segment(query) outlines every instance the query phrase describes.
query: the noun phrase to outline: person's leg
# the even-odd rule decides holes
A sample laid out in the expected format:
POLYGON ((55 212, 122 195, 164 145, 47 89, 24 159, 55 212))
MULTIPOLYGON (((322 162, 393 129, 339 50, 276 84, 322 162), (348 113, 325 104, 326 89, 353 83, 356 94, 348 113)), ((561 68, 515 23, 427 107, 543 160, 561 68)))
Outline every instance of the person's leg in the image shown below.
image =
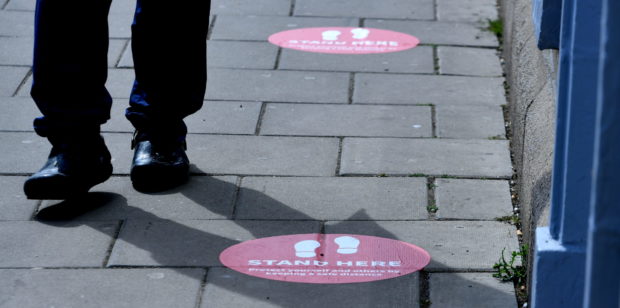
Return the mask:
POLYGON ((136 150, 132 166, 131 177, 134 186, 140 190, 161 190, 179 184, 187 178, 189 162, 185 153, 185 138, 187 129, 183 121, 185 117, 199 110, 203 103, 206 86, 206 41, 209 22, 210 1, 203 0, 177 5, 161 1, 137 0, 137 7, 132 32, 132 47, 136 76, 126 116, 136 129, 134 144, 136 150))
POLYGON ((107 179, 111 173, 110 155, 99 133, 100 125, 106 122, 110 115, 111 98, 105 87, 107 75, 107 57, 108 39, 107 14, 112 0, 37 0, 35 23, 35 47, 34 52, 32 97, 43 115, 34 121, 34 129, 40 136, 48 138, 53 147, 47 162, 42 169, 27 180, 24 187, 27 197, 33 199, 65 199, 76 194, 85 192, 93 186, 107 179))

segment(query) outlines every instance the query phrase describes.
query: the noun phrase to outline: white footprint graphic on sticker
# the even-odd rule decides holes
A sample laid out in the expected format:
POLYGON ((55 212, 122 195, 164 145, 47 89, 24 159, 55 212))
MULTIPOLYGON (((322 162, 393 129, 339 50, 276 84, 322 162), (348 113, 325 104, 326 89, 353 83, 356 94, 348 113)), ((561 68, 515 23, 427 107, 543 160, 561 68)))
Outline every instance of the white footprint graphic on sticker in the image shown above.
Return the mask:
POLYGON ((298 257, 305 258, 315 257, 317 255, 316 254, 315 250, 322 245, 317 241, 311 240, 305 240, 297 243, 294 246, 296 252, 296 256, 298 257))
POLYGON ((353 34, 353 38, 356 39, 365 39, 369 36, 370 32, 370 30, 362 28, 355 28, 357 29, 352 29, 351 32, 353 34))
POLYGON ((358 252, 358 248, 360 244, 360 241, 356 238, 348 236, 344 236, 334 239, 334 241, 339 247, 339 248, 336 253, 343 254, 354 254, 358 252))
POLYGON ((324 40, 329 40, 331 41, 338 40, 338 37, 342 34, 340 31, 334 30, 329 30, 322 32, 323 41, 324 40))

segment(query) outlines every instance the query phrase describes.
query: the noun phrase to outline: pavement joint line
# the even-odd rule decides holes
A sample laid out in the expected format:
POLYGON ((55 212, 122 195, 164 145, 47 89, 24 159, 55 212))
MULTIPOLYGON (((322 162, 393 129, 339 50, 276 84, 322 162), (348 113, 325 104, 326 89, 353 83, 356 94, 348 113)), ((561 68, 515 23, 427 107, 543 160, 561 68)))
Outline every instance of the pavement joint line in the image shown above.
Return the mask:
POLYGON ((350 73, 349 78, 348 91, 347 96, 348 94, 348 99, 347 104, 353 104, 353 100, 355 89, 355 73, 350 73))
POLYGON ((428 177, 427 180, 427 195, 428 197, 427 204, 428 220, 437 220, 436 217, 436 213, 432 212, 430 209, 431 206, 437 206, 435 195, 435 188, 436 184, 435 179, 434 177, 428 177))
POLYGON ((257 136, 262 135, 260 134, 264 117, 267 107, 267 103, 261 102, 261 107, 259 111, 259 115, 257 121, 255 130, 254 135, 257 136))
POLYGON ((424 269, 419 271, 419 293, 420 307, 428 307, 423 303, 430 303, 430 276, 429 272, 424 269))
MULTIPOLYGON (((390 177, 397 178, 409 177, 410 178, 418 178, 431 176, 437 178, 460 179, 467 180, 465 179, 478 180, 509 180, 513 178, 506 176, 497 177, 475 176, 462 176, 440 175, 422 174, 413 176, 409 174, 381 174, 381 177, 377 174, 342 174, 337 177, 358 178, 375 178, 379 177, 386 178, 390 177)), ((263 174, 215 173, 206 173, 190 172, 190 176, 208 176, 215 177, 232 176, 255 177, 282 178, 330 178, 335 176, 295 175, 283 175, 263 174)), ((0 176, 24 177, 32 175, 33 173, 0 173, 0 176)), ((112 177, 129 177, 129 173, 114 173, 112 177)))
POLYGON ((196 299, 195 308, 200 308, 202 305, 202 299, 206 288, 208 276, 210 271, 209 272, 209 268, 205 268, 203 276, 200 283, 200 286, 197 293, 196 299))
POLYGON ((431 132, 431 138, 439 138, 437 132, 437 109, 435 105, 431 104, 430 109, 431 107, 431 125, 432 123, 431 132))
POLYGON ((14 92, 11 96, 12 97, 16 97, 20 91, 21 91, 22 87, 26 86, 26 84, 30 77, 33 73, 32 68, 30 68, 23 79, 22 80, 19 84, 14 92))
POLYGON ((294 15, 295 8, 296 4, 296 0, 291 0, 291 3, 289 12, 288 16, 293 17, 294 15))
POLYGON ((336 178, 340 176, 341 165, 343 148, 344 138, 339 138, 339 142, 337 158, 335 174, 336 178))
POLYGON ((326 222, 328 222, 324 220, 320 222, 320 227, 319 234, 326 234, 326 222))
POLYGON ((277 49, 276 57, 274 65, 274 70, 279 70, 279 69, 281 58, 282 53, 283 49, 282 47, 278 46, 277 49))
POLYGON ((38 213, 43 203, 43 200, 35 200, 36 204, 33 210, 31 217, 29 221, 33 221, 36 220, 36 216, 38 213))
MULTIPOLYGON (((288 69, 262 69, 248 68, 226 67, 218 67, 217 70, 240 71, 255 71, 278 72, 276 71, 285 72, 312 73, 338 73, 361 74, 384 75, 392 75, 415 76, 444 76, 467 77, 478 78, 491 79, 504 78, 504 76, 488 76, 470 75, 448 74, 444 74, 438 75, 434 73, 413 73, 391 72, 387 72, 359 71, 355 71, 347 70, 349 71, 326 70, 315 70, 317 69, 310 70, 288 69)), ((119 69, 126 69, 124 68, 116 68, 119 69)))
POLYGON ((115 62, 113 67, 116 69, 117 68, 119 68, 119 65, 126 51, 131 47, 130 44, 131 40, 130 39, 126 39, 124 44, 121 50, 121 52, 118 58, 115 62))
POLYGON ((432 47, 433 61, 434 67, 433 67, 435 76, 436 75, 441 75, 440 70, 440 61, 438 53, 438 47, 435 45, 433 46, 432 47))
POLYGON ((433 0, 433 10, 434 16, 433 20, 435 21, 439 21, 439 13, 438 4, 438 0, 433 0))
POLYGON ((216 20, 218 15, 217 14, 215 15, 211 15, 213 16, 211 21, 208 27, 207 36, 207 40, 210 40, 212 35, 216 20))
POLYGON ((6 0, 2 6, 0 8, 1 10, 5 10, 5 9, 8 5, 10 1, 11 0, 6 0))
POLYGON ((239 197, 241 190, 242 184, 244 177, 242 176, 238 176, 235 182, 236 187, 232 198, 231 203, 232 209, 230 217, 231 220, 236 220, 237 209, 237 205, 239 198, 239 197))
POLYGON ((365 26, 365 22, 366 18, 362 18, 364 17, 360 18, 359 17, 358 25, 359 27, 363 27, 365 26))
POLYGON ((109 261, 111 257, 114 246, 115 246, 118 239, 121 231, 125 223, 125 220, 120 220, 118 223, 116 228, 114 232, 108 248, 106 251, 106 254, 102 263, 102 267, 106 267, 109 265, 109 261))

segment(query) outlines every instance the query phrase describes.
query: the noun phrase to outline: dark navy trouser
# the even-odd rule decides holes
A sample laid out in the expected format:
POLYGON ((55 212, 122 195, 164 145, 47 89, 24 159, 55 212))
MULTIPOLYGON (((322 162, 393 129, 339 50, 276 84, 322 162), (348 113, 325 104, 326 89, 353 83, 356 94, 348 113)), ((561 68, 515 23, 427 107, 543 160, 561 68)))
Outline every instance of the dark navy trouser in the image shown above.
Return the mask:
MULTIPOLYGON (((37 0, 35 23, 35 45, 34 52, 32 96, 43 116, 34 120, 35 131, 43 137, 96 130, 110 118, 111 97, 105 87, 107 76, 108 25, 106 20, 112 0, 37 0)), ((195 0, 180 2, 157 0, 138 0, 132 30, 132 47, 136 77, 130 97, 130 105, 125 115, 138 130, 166 134, 183 139, 187 131, 183 118, 201 108, 206 88, 206 42, 209 20, 210 0, 195 0)))

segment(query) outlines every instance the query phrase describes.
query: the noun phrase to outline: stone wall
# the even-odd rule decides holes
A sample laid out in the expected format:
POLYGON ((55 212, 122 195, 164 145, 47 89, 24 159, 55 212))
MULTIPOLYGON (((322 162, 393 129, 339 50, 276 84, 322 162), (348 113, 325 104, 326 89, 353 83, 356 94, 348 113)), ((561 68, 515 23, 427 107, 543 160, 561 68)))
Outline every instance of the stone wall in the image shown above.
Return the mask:
POLYGON ((517 186, 524 236, 524 242, 532 246, 533 233, 536 227, 548 225, 551 178, 555 132, 556 104, 555 102, 558 50, 548 50, 542 51, 538 49, 532 21, 532 0, 500 0, 504 22, 504 56, 506 63, 507 80, 510 87, 509 108, 512 127, 512 148, 518 177, 517 186))

